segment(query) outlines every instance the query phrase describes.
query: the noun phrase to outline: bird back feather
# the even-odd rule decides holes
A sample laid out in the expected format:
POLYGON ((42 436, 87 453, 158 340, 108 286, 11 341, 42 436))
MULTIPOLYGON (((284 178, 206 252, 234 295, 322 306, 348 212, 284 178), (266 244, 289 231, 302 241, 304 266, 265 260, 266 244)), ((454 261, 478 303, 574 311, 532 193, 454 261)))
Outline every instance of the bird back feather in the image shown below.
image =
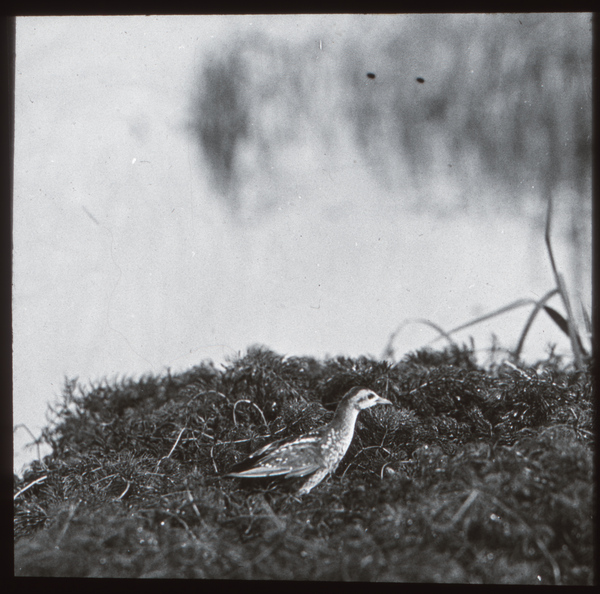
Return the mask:
POLYGON ((260 449, 245 460, 233 467, 226 476, 254 478, 285 475, 290 478, 306 476, 325 466, 319 445, 320 441, 320 435, 318 430, 303 436, 293 437, 269 444, 260 449))

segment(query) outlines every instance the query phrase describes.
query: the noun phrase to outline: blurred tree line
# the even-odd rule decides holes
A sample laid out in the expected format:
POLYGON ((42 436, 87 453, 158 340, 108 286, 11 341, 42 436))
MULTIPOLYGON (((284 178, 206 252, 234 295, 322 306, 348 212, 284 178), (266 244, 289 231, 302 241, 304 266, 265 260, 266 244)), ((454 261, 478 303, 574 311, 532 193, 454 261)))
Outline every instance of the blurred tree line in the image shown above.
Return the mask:
POLYGON ((526 194, 541 200, 562 189, 569 193, 574 237, 591 209, 591 14, 556 13, 515 15, 412 15, 357 19, 356 34, 337 41, 332 34, 294 43, 255 33, 243 34, 204 59, 193 99, 192 130, 200 145, 217 188, 234 210, 239 207, 245 185, 284 183, 288 172, 305 158, 309 146, 318 146, 324 161, 349 141, 354 144, 384 189, 401 197, 409 178, 415 186, 448 174, 465 187, 457 207, 494 201, 491 185, 506 188, 511 208, 520 207, 526 194))

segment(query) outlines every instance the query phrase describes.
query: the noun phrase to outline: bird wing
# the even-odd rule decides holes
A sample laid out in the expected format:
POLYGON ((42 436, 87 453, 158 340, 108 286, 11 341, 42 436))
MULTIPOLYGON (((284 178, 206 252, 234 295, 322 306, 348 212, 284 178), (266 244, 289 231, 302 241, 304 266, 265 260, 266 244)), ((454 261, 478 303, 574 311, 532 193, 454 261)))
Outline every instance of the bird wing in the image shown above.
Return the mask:
POLYGON ((244 461, 233 467, 227 476, 247 477, 267 477, 272 476, 301 477, 312 473, 325 466, 321 453, 319 436, 315 434, 308 434, 297 438, 292 438, 269 444, 260 449, 244 461))

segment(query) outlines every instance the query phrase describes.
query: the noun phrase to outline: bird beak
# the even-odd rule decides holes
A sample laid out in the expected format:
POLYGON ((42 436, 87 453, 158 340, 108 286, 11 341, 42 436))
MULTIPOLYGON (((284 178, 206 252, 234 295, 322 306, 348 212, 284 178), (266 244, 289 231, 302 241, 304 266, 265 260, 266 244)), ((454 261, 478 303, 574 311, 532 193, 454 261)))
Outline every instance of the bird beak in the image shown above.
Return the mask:
POLYGON ((390 401, 382 397, 378 396, 376 404, 388 404, 392 405, 393 403, 390 401))

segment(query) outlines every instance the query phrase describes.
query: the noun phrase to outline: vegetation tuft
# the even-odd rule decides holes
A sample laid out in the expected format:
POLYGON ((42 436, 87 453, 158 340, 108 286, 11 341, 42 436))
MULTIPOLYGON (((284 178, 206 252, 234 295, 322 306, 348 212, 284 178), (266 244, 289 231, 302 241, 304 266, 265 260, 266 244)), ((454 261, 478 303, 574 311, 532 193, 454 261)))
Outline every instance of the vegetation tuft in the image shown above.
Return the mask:
POLYGON ((40 440, 52 445, 53 454, 33 463, 22 477, 14 477, 15 575, 26 576, 153 577, 440 582, 593 584, 593 390, 589 360, 579 370, 565 366, 553 356, 529 369, 509 363, 487 369, 478 366, 472 347, 453 345, 442 351, 421 350, 396 363, 370 359, 285 357, 258 346, 219 369, 208 362, 181 373, 81 386, 76 380, 66 380, 63 396, 40 440), (222 479, 229 467, 269 441, 303 433, 328 422, 341 396, 355 384, 372 388, 396 405, 361 412, 351 447, 334 476, 300 499, 294 493, 291 481, 222 479))

